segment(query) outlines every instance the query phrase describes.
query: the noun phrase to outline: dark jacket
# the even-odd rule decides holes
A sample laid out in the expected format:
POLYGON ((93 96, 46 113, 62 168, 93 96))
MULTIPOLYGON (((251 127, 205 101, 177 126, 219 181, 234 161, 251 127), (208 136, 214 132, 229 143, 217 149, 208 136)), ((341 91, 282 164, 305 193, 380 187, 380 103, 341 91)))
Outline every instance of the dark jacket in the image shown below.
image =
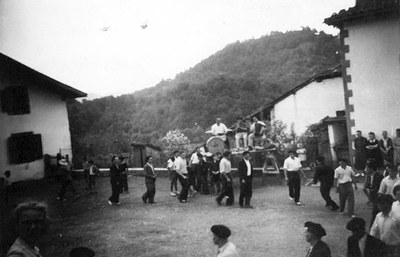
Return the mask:
POLYGON ((383 174, 382 176, 379 172, 375 172, 375 175, 374 173, 372 184, 371 183, 371 176, 367 175, 366 180, 366 184, 365 188, 370 190, 370 196, 372 201, 376 201, 377 197, 378 197, 378 193, 382 179, 383 179, 383 174))
POLYGON ((310 253, 309 253, 308 257, 331 257, 331 252, 329 247, 326 243, 322 241, 318 241, 313 247, 310 253))
POLYGON ((329 187, 331 187, 333 186, 334 178, 334 172, 333 168, 325 164, 324 164, 317 166, 315 171, 314 178, 314 184, 316 184, 319 180, 321 183, 321 185, 329 187))
POLYGON ((147 180, 151 181, 155 181, 155 173, 151 167, 146 163, 144 167, 144 175, 147 182, 147 180))
MULTIPOLYGON (((367 234, 366 243, 365 241, 364 257, 385 257, 386 255, 385 245, 383 242, 376 238, 367 234)), ((359 241, 353 236, 350 236, 348 239, 347 255, 345 256, 350 257, 360 257, 359 247, 358 245, 359 241)))
POLYGON ((119 182, 120 174, 120 170, 118 166, 116 164, 112 163, 110 167, 110 180, 111 184, 118 184, 119 182))
POLYGON ((251 182, 253 175, 253 166, 251 162, 250 161, 251 171, 251 175, 249 176, 247 176, 247 166, 244 160, 245 159, 243 159, 239 161, 238 172, 238 176, 239 174, 240 181, 244 179, 246 180, 250 180, 251 182))

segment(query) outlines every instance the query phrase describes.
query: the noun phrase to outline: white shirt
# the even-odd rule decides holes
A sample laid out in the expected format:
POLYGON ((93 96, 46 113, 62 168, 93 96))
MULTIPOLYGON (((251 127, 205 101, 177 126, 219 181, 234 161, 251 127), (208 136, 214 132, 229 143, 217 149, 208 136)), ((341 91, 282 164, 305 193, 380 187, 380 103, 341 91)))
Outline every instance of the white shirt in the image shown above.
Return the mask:
POLYGON ((285 159, 283 167, 288 171, 296 171, 300 170, 302 166, 299 158, 295 157, 292 159, 291 157, 287 157, 289 158, 285 159))
POLYGON ((186 160, 179 156, 179 158, 178 156, 175 162, 176 166, 176 170, 183 174, 187 174, 188 173, 187 168, 187 164, 186 160))
POLYGON ((382 194, 389 194, 393 196, 394 197, 393 193, 393 189, 397 182, 400 182, 400 180, 396 177, 395 179, 391 179, 390 176, 388 176, 383 179, 382 179, 379 190, 378 192, 382 194))
POLYGON ((245 162, 247 167, 247 176, 251 176, 251 165, 249 160, 244 159, 245 162))
POLYGON ((352 180, 352 175, 355 176, 355 172, 353 171, 351 167, 346 165, 346 167, 344 170, 340 165, 339 167, 335 169, 334 174, 334 178, 337 179, 339 184, 342 184, 353 181, 352 180))
POLYGON ((190 160, 191 164, 199 164, 200 161, 198 157, 197 152, 196 152, 192 154, 190 160))
POLYGON ((211 128, 211 133, 214 135, 219 135, 217 134, 222 133, 224 134, 228 132, 228 130, 226 126, 224 125, 226 124, 220 123, 218 126, 215 122, 214 126, 213 124, 211 128))
POLYGON ((381 211, 380 213, 378 213, 375 219, 370 231, 370 235, 371 235, 379 239, 388 245, 396 245, 400 243, 400 226, 392 216, 392 213, 390 213, 385 217, 381 211))
POLYGON ((175 162, 177 158, 175 158, 175 161, 172 161, 172 159, 169 159, 167 162, 167 168, 171 169, 172 170, 176 170, 176 166, 175 162))
POLYGON ((219 167, 220 165, 220 173, 224 173, 229 174, 231 171, 231 162, 227 159, 224 157, 220 162, 219 167))
POLYGON ((240 257, 239 253, 238 253, 237 249, 233 243, 229 242, 228 242, 222 246, 218 249, 218 252, 217 257, 240 257))
POLYGON ((301 161, 305 161, 307 160, 306 153, 306 148, 299 148, 301 149, 297 149, 296 152, 297 153, 299 158, 301 161))
POLYGON ((89 168, 89 175, 95 175, 94 171, 92 170, 94 170, 94 166, 92 164, 89 168))

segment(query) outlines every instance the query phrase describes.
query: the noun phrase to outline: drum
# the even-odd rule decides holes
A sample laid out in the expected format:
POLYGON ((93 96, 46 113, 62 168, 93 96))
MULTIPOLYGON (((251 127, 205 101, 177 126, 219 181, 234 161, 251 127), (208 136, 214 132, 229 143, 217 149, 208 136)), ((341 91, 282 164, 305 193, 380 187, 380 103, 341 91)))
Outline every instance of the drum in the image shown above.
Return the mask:
POLYGON ((218 152, 223 153, 224 151, 224 145, 225 145, 223 140, 218 137, 212 137, 208 139, 206 144, 207 146, 208 151, 214 154, 218 152))

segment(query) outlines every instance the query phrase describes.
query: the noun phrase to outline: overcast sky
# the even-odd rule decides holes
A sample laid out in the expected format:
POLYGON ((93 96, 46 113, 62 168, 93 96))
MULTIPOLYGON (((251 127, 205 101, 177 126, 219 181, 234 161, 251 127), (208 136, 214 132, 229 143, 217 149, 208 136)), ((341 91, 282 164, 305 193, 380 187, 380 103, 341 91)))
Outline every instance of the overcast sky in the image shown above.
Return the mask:
POLYGON ((145 0, 141 1, 133 0, 0 0, 0 52, 5 54, 59 81, 93 95, 99 96, 124 94, 155 85, 162 79, 172 79, 178 73, 188 69, 230 43, 259 37, 274 31, 298 30, 306 26, 337 35, 338 30, 323 24, 323 20, 335 12, 354 6, 355 0, 145 0))

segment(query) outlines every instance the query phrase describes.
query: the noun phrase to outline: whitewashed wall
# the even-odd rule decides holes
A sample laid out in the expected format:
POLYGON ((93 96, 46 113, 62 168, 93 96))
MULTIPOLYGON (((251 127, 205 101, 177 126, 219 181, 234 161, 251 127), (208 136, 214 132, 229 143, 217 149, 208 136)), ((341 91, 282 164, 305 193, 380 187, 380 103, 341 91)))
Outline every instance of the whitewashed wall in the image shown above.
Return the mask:
POLYGON ((280 120, 287 125, 288 129, 287 132, 290 132, 290 128, 291 124, 294 124, 294 128, 296 135, 300 135, 305 132, 308 126, 312 124, 317 123, 326 116, 335 117, 337 111, 345 110, 343 83, 341 76, 336 78, 328 79, 318 82, 313 82, 306 86, 277 103, 276 103, 272 112, 272 116, 274 120, 280 120))
MULTIPOLYGON (((37 179, 44 177, 44 163, 43 159, 38 160, 29 163, 14 165, 9 164, 8 160, 7 145, 7 139, 13 133, 32 132, 35 134, 41 134, 43 150, 43 154, 56 155, 62 148, 64 153, 67 152, 72 159, 71 146, 71 141, 67 113, 66 104, 59 95, 47 91, 35 86, 28 86, 31 114, 19 115, 9 115, 0 111, 0 169, 1 173, 8 169, 12 172, 11 178, 13 182, 22 180, 37 179)), ((6 88, 8 84, 3 81, 0 85, 0 89, 6 88)))
POLYGON ((349 46, 349 53, 345 53, 346 60, 350 60, 350 66, 347 70, 347 74, 351 76, 351 81, 348 85, 349 90, 352 90, 353 96, 349 98, 350 104, 354 104, 354 112, 350 113, 350 118, 355 120, 355 126, 351 128, 353 134, 358 130, 362 130, 365 134, 372 131, 380 136, 382 130, 387 130, 391 136, 395 135, 395 129, 400 127, 400 67, 399 63, 400 59, 400 25, 399 18, 385 21, 377 21, 354 25, 348 25, 344 29, 348 30, 349 36, 345 38, 345 44, 349 46))

